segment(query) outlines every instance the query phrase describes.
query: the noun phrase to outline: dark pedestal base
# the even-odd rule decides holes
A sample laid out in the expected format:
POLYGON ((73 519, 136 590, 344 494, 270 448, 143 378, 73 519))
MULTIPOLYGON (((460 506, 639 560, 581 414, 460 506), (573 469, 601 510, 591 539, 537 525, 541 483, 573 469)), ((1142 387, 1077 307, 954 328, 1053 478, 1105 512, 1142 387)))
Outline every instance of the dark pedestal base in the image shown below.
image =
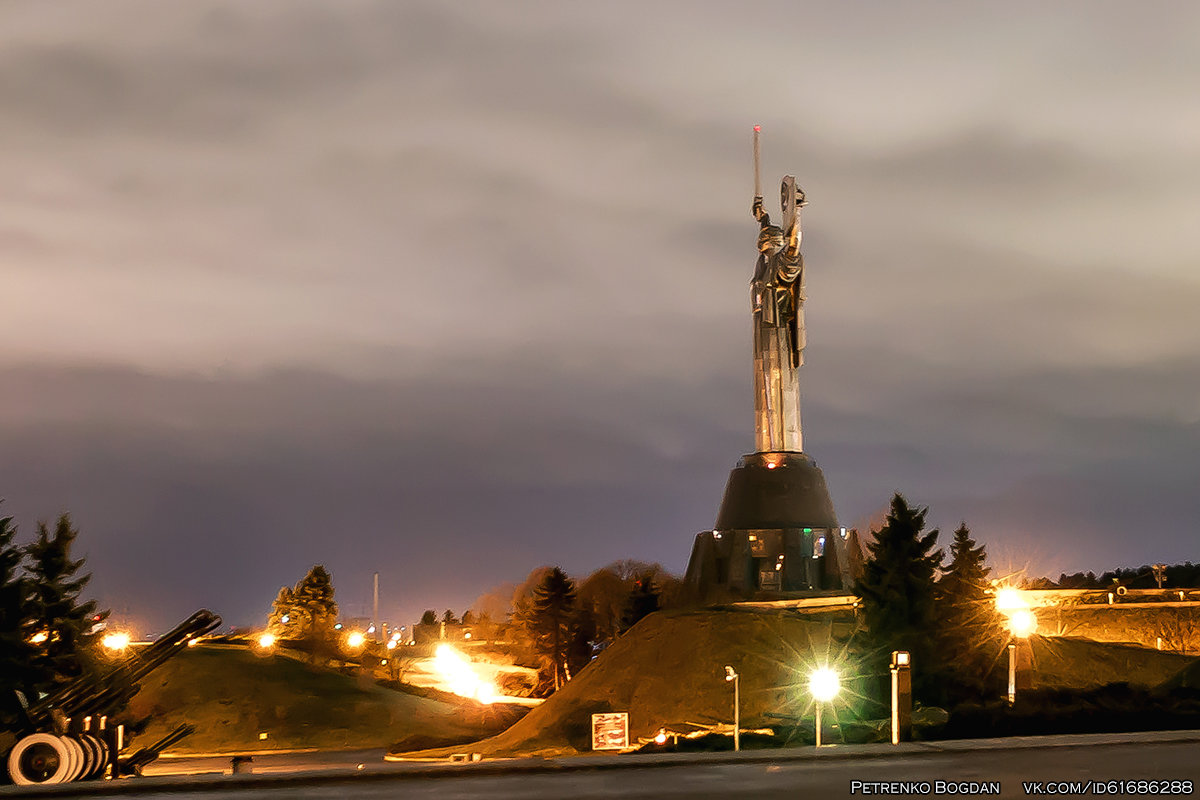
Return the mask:
POLYGON ((691 597, 698 602, 744 599, 761 599, 850 590, 858 557, 858 544, 845 529, 839 527, 824 477, 814 460, 802 453, 756 453, 743 456, 730 475, 714 529, 697 535, 684 581, 691 597))
POLYGON ((802 453, 755 453, 742 456, 730 475, 714 528, 719 531, 742 529, 837 528, 836 514, 823 474, 813 459, 802 453))

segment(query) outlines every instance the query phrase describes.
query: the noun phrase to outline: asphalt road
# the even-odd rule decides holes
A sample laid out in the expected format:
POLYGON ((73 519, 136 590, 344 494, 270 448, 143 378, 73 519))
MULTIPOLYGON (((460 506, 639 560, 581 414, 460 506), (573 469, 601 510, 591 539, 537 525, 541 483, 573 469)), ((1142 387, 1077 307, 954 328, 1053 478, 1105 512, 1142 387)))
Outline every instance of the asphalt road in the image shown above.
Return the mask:
POLYGON ((972 780, 984 790, 999 781, 1000 797, 1059 796, 1141 796, 1148 787, 1133 786, 1134 792, 1105 791, 1112 786, 1047 786, 1052 781, 1174 780, 1191 784, 1155 786, 1157 796, 1200 796, 1200 742, 1194 731, 1190 741, 1141 741, 1123 744, 1119 736, 1047 737, 1043 740, 944 743, 937 745, 912 745, 901 751, 875 746, 854 749, 828 748, 819 754, 809 751, 765 751, 667 756, 572 759, 559 762, 516 761, 507 763, 492 761, 448 767, 381 763, 378 751, 255 756, 253 776, 223 777, 214 774, 218 766, 228 772, 228 760, 172 759, 155 764, 155 772, 179 771, 209 772, 209 777, 167 779, 169 787, 151 779, 135 790, 140 798, 206 798, 229 795, 246 800, 294 798, 395 798, 454 800, 537 798, 588 800, 592 798, 837 798, 864 795, 869 788, 890 788, 902 796, 996 796, 970 791, 972 780), (871 783, 911 782, 915 787, 875 786, 871 783), (1041 794, 1024 785, 1043 781, 1041 794), (937 781, 966 785, 939 787, 937 781), (301 775, 294 770, 321 770, 301 775))
MULTIPOLYGON (((355 751, 322 751, 283 753, 262 753, 252 755, 250 765, 254 775, 275 775, 307 771, 357 771, 360 764, 373 771, 392 767, 383 761, 384 749, 355 751)), ((142 773, 146 776, 231 774, 231 759, 228 755, 207 757, 163 757, 147 766, 142 773)))

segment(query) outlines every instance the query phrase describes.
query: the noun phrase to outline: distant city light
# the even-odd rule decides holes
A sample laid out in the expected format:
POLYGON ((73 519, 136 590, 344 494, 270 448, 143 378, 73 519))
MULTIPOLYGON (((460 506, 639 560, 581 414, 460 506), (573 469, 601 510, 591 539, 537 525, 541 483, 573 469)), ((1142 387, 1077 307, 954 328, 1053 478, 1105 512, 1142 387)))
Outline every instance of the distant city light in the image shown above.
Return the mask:
POLYGON ((273 647, 277 641, 276 636, 270 633, 264 633, 257 639, 258 646, 263 649, 269 649, 273 647))
POLYGON ((197 638, 193 638, 188 640, 187 645, 189 647, 194 647, 198 645, 200 640, 197 638))
POLYGON ((349 634, 346 640, 349 647, 353 649, 357 649, 363 645, 365 638, 362 632, 354 631, 349 634))
POLYGON ((46 642, 49 639, 47 631, 40 631, 36 633, 29 639, 30 643, 39 644, 46 642))
POLYGON ((658 733, 654 738, 655 743, 659 745, 665 744, 668 738, 665 729, 660 728, 658 733))

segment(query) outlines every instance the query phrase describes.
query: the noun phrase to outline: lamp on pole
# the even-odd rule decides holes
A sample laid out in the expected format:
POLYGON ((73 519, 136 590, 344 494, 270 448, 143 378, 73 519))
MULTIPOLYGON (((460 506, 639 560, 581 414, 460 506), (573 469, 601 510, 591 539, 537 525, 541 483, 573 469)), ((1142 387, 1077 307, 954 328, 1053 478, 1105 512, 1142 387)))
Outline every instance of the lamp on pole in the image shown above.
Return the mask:
POLYGON ((822 705, 834 698, 840 689, 840 679, 836 671, 828 667, 824 667, 814 671, 810 676, 809 689, 816 702, 815 743, 818 748, 822 746, 821 736, 822 730, 822 705))
POLYGON ((1036 630, 1037 622, 1035 615, 1027 608, 1015 610, 1009 617, 1009 625, 1011 638, 1007 648, 1009 657, 1008 666, 1008 692, 1007 701, 1010 706, 1015 703, 1017 676, 1017 639, 1026 639, 1036 630))
POLYGON ((725 681, 733 683, 734 693, 734 727, 733 734, 735 751, 740 751, 740 709, 739 686, 739 674, 729 665, 725 665, 725 681))
POLYGON ((911 687, 911 654, 907 651, 893 651, 890 664, 891 684, 891 744, 897 744, 911 739, 912 692, 911 687))

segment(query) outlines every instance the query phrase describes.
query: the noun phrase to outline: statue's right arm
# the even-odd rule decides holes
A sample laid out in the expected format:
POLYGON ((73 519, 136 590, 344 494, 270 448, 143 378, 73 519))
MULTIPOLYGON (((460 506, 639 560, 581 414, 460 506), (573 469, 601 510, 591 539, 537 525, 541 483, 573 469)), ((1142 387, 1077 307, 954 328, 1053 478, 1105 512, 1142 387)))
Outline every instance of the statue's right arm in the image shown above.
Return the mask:
POLYGON ((752 214, 757 221, 761 224, 769 224, 769 216, 765 211, 763 207, 763 197, 760 195, 756 195, 752 205, 752 214))

